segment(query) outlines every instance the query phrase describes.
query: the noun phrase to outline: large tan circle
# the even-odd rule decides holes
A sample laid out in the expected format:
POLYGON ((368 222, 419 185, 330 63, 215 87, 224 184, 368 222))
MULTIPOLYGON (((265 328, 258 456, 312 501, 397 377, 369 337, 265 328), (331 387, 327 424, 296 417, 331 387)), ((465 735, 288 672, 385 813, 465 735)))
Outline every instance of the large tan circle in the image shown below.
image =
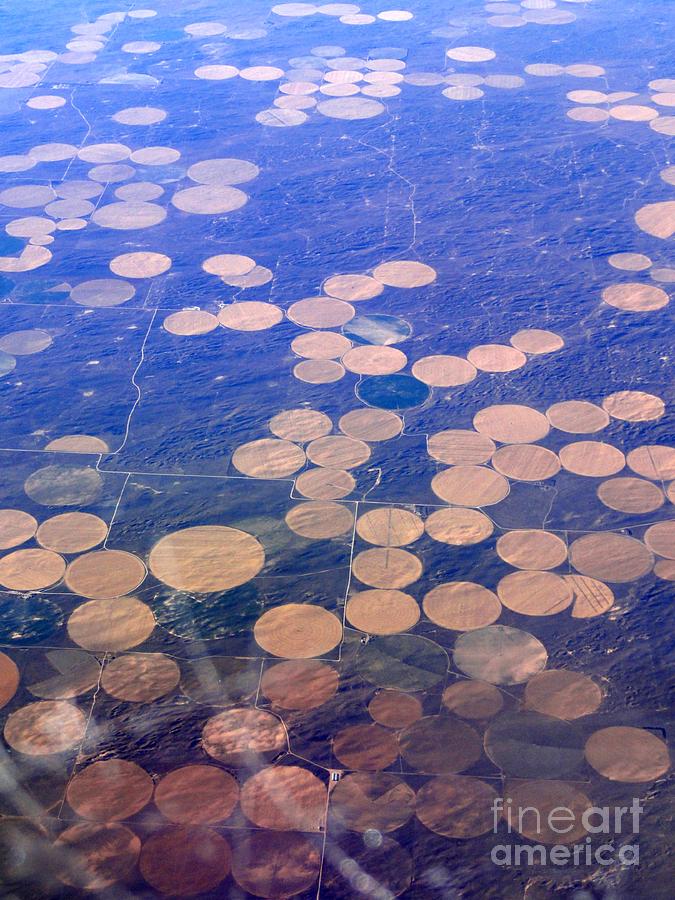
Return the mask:
MULTIPOLYGON (((149 201, 157 199, 163 195, 164 189, 161 185, 150 181, 143 181, 139 182, 128 182, 115 189, 115 197, 124 200, 132 200, 149 201)), ((132 271, 153 271, 157 268, 162 270, 155 274, 161 274, 171 266, 171 259, 161 254, 149 251, 126 254, 122 255, 131 258, 123 260, 122 265, 128 264, 132 271)), ((149 277, 142 274, 140 277, 149 277)), ((126 277, 134 277, 132 274, 126 277)))
POLYGON ((132 161, 138 164, 147 166, 166 165, 170 164, 178 160, 181 156, 180 151, 169 147, 159 146, 152 146, 138 149, 132 152, 130 157, 132 161))
POLYGON ((189 167, 186 174, 191 180, 206 185, 229 186, 244 183, 256 178, 260 172, 259 167, 247 160, 235 158, 217 158, 204 160, 193 164, 189 167))
POLYGON ((345 373, 345 369, 340 363, 327 359, 305 359, 296 365, 293 370, 294 377, 303 382, 313 384, 329 384, 337 381, 344 377, 345 373))
POLYGON ((271 66, 254 66, 245 68, 240 70, 239 75, 242 79, 253 81, 267 81, 276 80, 284 76, 284 70, 271 66))
POLYGON ((509 494, 509 483, 503 476, 492 470, 481 466, 467 466, 461 465, 447 469, 434 476, 431 485, 433 492, 447 503, 460 506, 479 507, 494 505, 504 499, 509 494))
POLYGON ((44 548, 60 553, 70 554, 83 552, 101 543, 108 534, 108 524, 97 516, 88 513, 78 512, 71 512, 57 515, 45 520, 37 529, 36 540, 44 548))
POLYGON ((191 825, 202 824, 214 824, 223 821, 229 817, 236 807, 239 796, 239 787, 237 781, 227 771, 211 765, 186 765, 172 770, 157 783, 154 799, 156 806, 165 818, 174 823, 191 825))
POLYGON ((579 441, 564 446, 559 452, 559 457, 563 467, 568 471, 587 477, 604 477, 614 475, 625 467, 625 457, 619 449, 610 444, 597 441, 579 441))
POLYGON ((366 512, 357 520, 356 531, 361 538, 369 543, 389 547, 405 546, 419 539, 424 532, 424 524, 418 515, 406 509, 395 507, 383 507, 366 512))
POLYGON ((197 309, 187 309, 170 314, 163 322, 163 328, 169 333, 180 336, 194 336, 210 333, 218 327, 219 321, 215 315, 206 311, 197 309))
POLYGON ((477 377, 477 369, 472 363, 461 357, 446 355, 434 355, 421 358, 412 365, 412 374, 419 380, 432 387, 447 387, 467 384, 477 377))
POLYGON ((176 192, 171 199, 171 204, 180 210, 191 214, 210 215, 218 215, 234 211, 245 205, 249 199, 246 193, 237 188, 227 186, 207 185, 200 185, 183 189, 176 192))
POLYGON ((417 603, 413 597, 399 590, 374 589, 352 594, 346 605, 346 618, 354 628, 369 634, 386 635, 408 631, 416 625, 420 616, 420 611, 417 603))
POLYGON ((274 304, 258 301, 239 301, 223 307, 218 314, 218 321, 222 326, 234 330, 247 332, 265 330, 273 327, 283 319, 283 311, 274 304))
POLYGON ((644 477, 654 480, 670 481, 675 478, 675 448, 663 445, 644 445, 630 451, 626 459, 628 466, 631 470, 644 477))
POLYGON ((384 689, 377 692, 368 705, 368 711, 374 721, 386 727, 396 729, 405 728, 423 716, 422 702, 415 696, 396 690, 388 690, 384 689))
POLYGON ((349 469, 362 465, 370 458, 370 448, 365 442, 341 435, 330 435, 313 441, 306 447, 307 457, 315 465, 333 468, 349 469))
POLYGON ((352 475, 347 471, 342 469, 317 467, 308 469, 295 480, 295 488, 303 496, 313 499, 322 500, 339 499, 348 495, 353 491, 356 483, 352 475))
POLYGON ((546 416, 553 427, 566 433, 583 434, 594 433, 603 429, 609 424, 610 420, 609 416, 604 409, 586 401, 569 400, 556 403, 547 409, 546 416))
POLYGON ((383 548, 377 547, 359 553, 353 560, 352 569, 354 575, 362 582, 372 587, 400 589, 406 587, 415 581, 421 576, 423 568, 421 561, 412 553, 398 548, 383 548))
POLYGON ((0 350, 15 356, 19 356, 30 355, 41 352, 46 349, 52 344, 53 340, 50 334, 40 329, 26 329, 17 331, 10 332, 0 337, 0 350))
POLYGON ((336 647, 342 639, 342 624, 334 614, 320 607, 307 604, 289 603, 267 610, 257 621, 254 627, 254 638, 261 648, 274 656, 292 659, 306 659, 324 655, 336 647))
POLYGON ((598 497, 603 504, 609 508, 619 511, 638 514, 654 511, 664 504, 665 498, 661 489, 651 482, 643 479, 630 477, 621 477, 608 480, 599 485, 597 492, 598 497))
POLYGON ((299 356, 309 359, 328 360, 336 359, 344 355, 352 346, 352 342, 343 335, 332 332, 317 331, 299 335, 291 341, 291 350, 299 356))
POLYGON ((65 562, 60 555, 49 550, 33 548, 13 551, 0 559, 0 585, 10 590, 21 591, 35 591, 51 587, 61 581, 65 572, 65 562))
POLYGON ((272 703, 284 709, 312 709, 322 705, 335 695, 339 681, 339 674, 332 665, 312 659, 307 660, 292 660, 281 662, 266 668, 261 679, 261 691, 272 703))
POLYGON ((496 546, 496 551, 500 558, 510 565, 520 569, 545 570, 555 568, 563 563, 567 558, 567 547, 564 541, 553 533, 541 530, 513 530, 501 536, 498 540, 496 546))
POLYGON ((353 318, 356 312, 354 307, 342 300, 327 297, 325 298, 309 298, 300 300, 292 304, 287 311, 289 319, 301 326, 313 328, 331 328, 341 326, 353 318))
POLYGON ((502 443, 531 443, 540 440, 548 434, 550 426, 546 417, 541 413, 528 406, 509 404, 499 404, 484 408, 475 415, 473 421, 474 428, 482 434, 502 443))
POLYGON ((101 227, 116 230, 136 230, 151 227, 160 223, 166 218, 167 214, 166 210, 157 204, 139 201, 119 201, 99 207, 91 216, 92 221, 101 227))
POLYGON ((281 831, 299 831, 318 832, 324 824, 328 793, 324 783, 308 770, 297 766, 276 765, 268 767, 250 777, 242 787, 240 798, 241 810, 248 820, 258 827, 281 831))
POLYGON ((227 30, 225 25, 218 22, 207 21, 209 22, 199 22, 188 24, 183 30, 188 34, 201 37, 214 36, 222 34, 227 30))
POLYGON ((610 532, 602 532, 585 535, 575 540, 570 546, 569 555, 571 564, 580 573, 602 581, 613 583, 624 583, 637 580, 647 574, 653 566, 653 556, 649 549, 641 542, 633 538, 610 532))
POLYGON ((398 745, 395 734, 377 724, 359 724, 342 728, 335 736, 333 742, 333 752, 338 761, 346 768, 363 771, 377 771, 387 768, 398 758, 399 752, 398 745))
POLYGON ((501 691, 490 683, 479 681, 463 679, 459 680, 445 688, 442 697, 443 706, 450 712, 463 718, 482 720, 490 718, 498 713, 504 707, 504 699, 501 691))
MULTIPOLYGON (((670 238, 675 230, 675 201, 669 200, 643 205, 634 216, 636 223, 641 230, 651 235, 664 239, 670 238)), ((660 117, 650 124, 650 128, 658 132, 671 135, 675 134, 675 117, 660 117)))
POLYGON ((491 831, 494 826, 494 804, 498 796, 497 791, 490 785, 479 779, 453 775, 447 775, 430 779, 418 791, 416 799, 416 816, 423 825, 430 830, 445 837, 456 839, 472 838, 491 831))
POLYGON ((426 594, 423 601, 424 612, 431 621, 444 628, 459 631, 468 631, 492 625, 500 616, 502 608, 499 598, 491 591, 479 584, 458 581, 439 585, 426 594))
POLYGON ((426 520, 425 529, 431 538, 442 543, 458 546, 463 546, 478 543, 488 538, 493 533, 494 527, 491 520, 479 510, 459 508, 440 509, 431 514, 426 520))
POLYGON ((208 273, 222 277, 236 277, 248 274, 255 268, 256 264, 254 259, 245 255, 231 254, 220 254, 207 258, 202 264, 202 269, 208 273))
POLYGON ((38 527, 37 520, 31 515, 20 510, 8 509, 0 509, 0 550, 10 549, 20 545, 35 535, 38 527))
POLYGON ((449 49, 446 53, 447 57, 454 60, 464 62, 482 62, 491 60, 496 57, 496 53, 491 49, 475 46, 461 46, 449 49))
POLYGON ((329 277, 323 284, 323 290, 328 295, 344 301, 353 302, 371 299, 382 293, 384 284, 374 278, 365 275, 353 274, 351 275, 337 275, 329 277))
POLYGON ((79 284, 71 290, 70 297, 76 304, 88 307, 100 308, 117 306, 132 298, 136 292, 134 287, 128 282, 115 279, 93 279, 79 284))
POLYGON ((170 269, 172 263, 171 258, 164 254, 156 252, 142 251, 144 252, 131 252, 118 255, 111 260, 109 267, 114 274, 124 277, 138 279, 142 278, 155 277, 164 273, 170 269))
POLYGON ((269 423, 270 430, 276 437, 293 442, 305 442, 314 440, 327 434, 332 430, 331 418, 324 413, 314 410, 301 408, 282 411, 273 417, 269 423))
POLYGON ((512 480, 529 481, 540 481, 554 477, 560 470, 560 461, 555 453, 543 447, 533 444, 515 444, 504 446, 498 449, 492 457, 492 464, 497 471, 512 480))
POLYGON ((76 813, 85 819, 102 822, 128 819, 145 807, 153 795, 154 785, 151 777, 143 768, 130 761, 114 758, 93 763, 75 774, 69 783, 66 796, 69 804, 76 813))
POLYGON ((604 583, 588 576, 578 575, 565 575, 564 578, 572 588, 574 595, 574 600, 572 608, 572 618, 593 618, 606 612, 613 604, 615 599, 612 590, 604 583))
POLYGON ((77 707, 65 701, 43 701, 29 704, 18 709, 9 715, 4 726, 4 737, 8 744, 17 752, 33 756, 41 756, 65 752, 79 746, 85 734, 87 720, 84 715, 77 707))
POLYGON ((614 268, 625 271, 641 271, 650 268, 652 262, 650 258, 644 254, 628 252, 616 253, 607 258, 607 262, 614 268))
POLYGON ((415 804, 415 793, 400 777, 392 773, 351 773, 344 776, 331 790, 331 811, 344 826, 350 830, 362 833, 375 829, 379 832, 389 833, 399 828, 407 822, 413 813, 415 804))
POLYGON ((534 355, 545 354, 557 351, 564 346, 564 342, 563 338, 553 332, 540 329, 522 329, 510 337, 510 342, 514 347, 522 352, 534 355))
POLYGON ((258 574, 265 564, 264 549, 258 540, 248 533, 225 526, 196 526, 168 534, 154 545, 148 557, 149 570, 159 580, 176 589, 204 593, 226 590, 245 583, 258 574))
POLYGON ((27 209, 35 207, 43 206, 54 200, 55 196, 54 190, 49 185, 19 185, 2 191, 0 194, 0 203, 5 206, 18 209, 27 209))
POLYGON ((138 646, 150 636, 155 626, 155 618, 149 606, 134 597, 122 597, 118 598, 90 601, 79 606, 70 616, 67 627, 70 638, 73 642, 87 650, 116 652, 138 646))
POLYGON ((127 653, 112 660, 105 665, 101 677, 101 685, 107 694, 122 700, 139 703, 148 703, 171 692, 180 682, 180 668, 174 660, 162 653, 127 653))
POLYGON ((53 452, 91 453, 93 454, 108 453, 110 449, 107 443, 100 438, 89 435, 74 434, 70 435, 64 435, 49 442, 44 449, 53 452))
POLYGON ((508 792, 509 807, 512 811, 513 824, 525 838, 538 844, 569 844, 581 841, 587 833, 582 820, 583 814, 593 806, 591 800, 572 783, 553 780, 514 781, 508 792), (562 833, 557 818, 562 813, 565 817, 565 829, 562 833), (513 814, 522 809, 522 816, 513 814), (556 827, 549 827, 552 821, 556 827))
POLYGON ((468 361, 478 369, 482 371, 493 373, 514 371, 527 363, 526 355, 512 346, 496 344, 486 344, 472 348, 467 355, 468 361))
POLYGON ((650 550, 662 557, 669 559, 675 559, 675 520, 668 520, 656 524, 649 527, 644 535, 644 542, 650 550))
POLYGON ((618 309, 635 312, 643 312, 661 309, 669 303, 668 294, 661 288, 636 282, 613 284, 602 291, 602 300, 607 304, 618 309))
POLYGON ((650 107, 633 104, 619 104, 610 109, 610 116, 618 120, 636 122, 650 121, 658 116, 658 112, 650 107))
POLYGON ((399 416, 392 412, 370 408, 352 410, 339 418, 338 426, 341 431, 348 436, 356 439, 371 442, 377 442, 391 439, 399 435, 403 428, 403 421, 399 416))
POLYGON ((258 757, 262 754, 276 753, 287 749, 287 738, 285 729, 280 719, 268 712, 262 710, 244 707, 229 709, 208 719, 202 731, 202 746, 206 753, 210 756, 235 767, 258 757))
POLYGON ((144 563, 140 558, 129 552, 117 550, 100 550, 85 554, 72 561, 67 567, 65 579, 66 585, 75 593, 90 599, 106 599, 123 596, 132 592, 143 582, 147 573, 144 563))
POLYGON ((553 77, 561 75, 566 72, 566 68, 557 64, 547 63, 536 63, 525 66, 524 71, 529 74, 540 77, 553 77))
POLYGON ((614 726, 598 730, 587 740, 584 751, 587 761, 596 771, 609 780, 627 783, 642 783, 654 781, 666 772, 671 767, 667 744, 655 735, 644 729, 624 726, 614 726))
POLYGON ((399 288, 414 288, 428 285, 436 279, 437 273, 431 266, 411 260, 398 260, 381 264, 373 271, 374 278, 386 285, 399 288))
POLYGON ((512 573, 501 579, 497 587, 497 592, 500 600, 507 608, 522 615, 537 616, 547 616, 557 614, 571 605, 573 598, 572 588, 562 577, 549 572, 525 570, 512 573))
POLYGON ((375 345, 356 346, 346 352, 342 359, 342 363, 347 370, 362 375, 381 375, 392 374, 401 370, 407 363, 407 356, 396 347, 375 345))
POLYGON ((232 457, 232 463, 235 469, 250 477, 268 479, 281 479, 293 474, 305 465, 305 452, 294 443, 279 439, 269 438, 254 441, 244 444, 237 448, 232 457))
POLYGON ((602 702, 603 692, 591 678, 580 673, 561 669, 550 669, 535 675, 526 685, 524 697, 524 707, 543 714, 566 720, 570 720, 589 715, 597 710, 602 702))
POLYGON ((354 518, 351 507, 331 501, 308 501, 291 508, 285 516, 285 521, 288 527, 298 535, 311 539, 324 540, 353 532, 354 518))
POLYGON ((495 451, 496 447, 495 443, 488 437, 471 430, 457 429, 443 430, 428 437, 428 453, 433 458, 450 465, 477 465, 489 460, 495 451))
POLYGON ((624 390, 611 394, 603 400, 603 408, 614 418, 625 421, 637 422, 657 420, 665 413, 665 405, 662 399, 654 395, 641 391, 624 390))

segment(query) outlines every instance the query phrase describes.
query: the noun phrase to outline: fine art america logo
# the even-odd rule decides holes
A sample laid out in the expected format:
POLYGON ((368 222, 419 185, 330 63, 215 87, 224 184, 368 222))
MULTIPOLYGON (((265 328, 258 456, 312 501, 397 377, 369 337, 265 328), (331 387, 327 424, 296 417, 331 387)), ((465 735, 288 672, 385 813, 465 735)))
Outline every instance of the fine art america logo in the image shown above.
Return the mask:
POLYGON ((505 823, 508 834, 518 834, 545 841, 534 844, 503 843, 494 845, 491 851, 491 861, 498 866, 548 865, 563 866, 608 866, 616 862, 624 866, 639 866, 639 843, 620 843, 621 835, 637 836, 639 832, 639 820, 644 808, 636 797, 630 806, 589 807, 582 812, 564 806, 542 809, 531 806, 517 806, 510 799, 496 798, 492 803, 494 833, 499 834, 505 823), (572 832, 577 837, 583 833, 587 834, 584 839, 575 841, 572 832), (560 843, 554 843, 559 834, 560 843))

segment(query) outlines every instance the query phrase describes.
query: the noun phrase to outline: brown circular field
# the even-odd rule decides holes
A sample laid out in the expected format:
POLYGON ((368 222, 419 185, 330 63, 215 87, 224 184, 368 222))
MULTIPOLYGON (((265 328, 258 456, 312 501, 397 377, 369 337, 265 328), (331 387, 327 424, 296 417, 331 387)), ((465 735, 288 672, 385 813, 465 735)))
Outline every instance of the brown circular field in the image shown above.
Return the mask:
POLYGON ((226 771, 215 766, 198 764, 185 766, 175 769, 163 776, 156 786, 154 800, 157 807, 164 817, 171 822, 184 825, 213 824, 223 821, 229 817, 237 805, 239 796, 239 785, 232 775, 226 771))
POLYGON ((268 767, 249 778, 242 787, 240 798, 241 811, 257 827, 283 831, 318 831, 324 822, 328 794, 325 784, 307 769, 296 766, 277 765, 268 767))
POLYGON ((67 795, 68 803, 76 813, 86 819, 105 822, 130 818, 146 806, 152 797, 154 789, 152 778, 144 769, 132 762, 122 759, 107 759, 90 765, 74 774, 68 786, 67 795))
POLYGON ((336 669, 327 663, 310 659, 308 660, 289 660, 266 667, 261 680, 261 691, 272 703, 284 709, 311 709, 322 705, 333 697, 337 690, 339 679, 339 675, 336 669))

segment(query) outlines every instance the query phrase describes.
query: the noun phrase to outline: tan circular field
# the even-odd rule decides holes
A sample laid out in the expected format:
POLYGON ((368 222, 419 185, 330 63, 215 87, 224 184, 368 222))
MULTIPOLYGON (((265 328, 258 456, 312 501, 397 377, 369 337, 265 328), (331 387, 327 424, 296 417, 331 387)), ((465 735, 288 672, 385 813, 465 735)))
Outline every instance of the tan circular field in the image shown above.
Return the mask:
POLYGON ((263 650, 275 656, 291 659, 306 659, 323 655, 335 648, 342 638, 342 625, 337 616, 321 607, 307 604, 289 603, 270 609, 259 618, 254 627, 254 636, 256 641, 263 650))
POLYGON ((224 526, 196 526, 171 533, 162 538, 153 546, 148 558, 148 564, 151 572, 159 580, 176 589, 204 593, 232 588, 248 581, 259 573, 265 562, 264 549, 258 540, 246 532, 224 526))
POLYGON ((366 633, 383 635, 403 632, 415 627, 420 617, 419 606, 413 597, 397 589, 374 589, 352 594, 346 605, 346 618, 351 626, 366 633))

